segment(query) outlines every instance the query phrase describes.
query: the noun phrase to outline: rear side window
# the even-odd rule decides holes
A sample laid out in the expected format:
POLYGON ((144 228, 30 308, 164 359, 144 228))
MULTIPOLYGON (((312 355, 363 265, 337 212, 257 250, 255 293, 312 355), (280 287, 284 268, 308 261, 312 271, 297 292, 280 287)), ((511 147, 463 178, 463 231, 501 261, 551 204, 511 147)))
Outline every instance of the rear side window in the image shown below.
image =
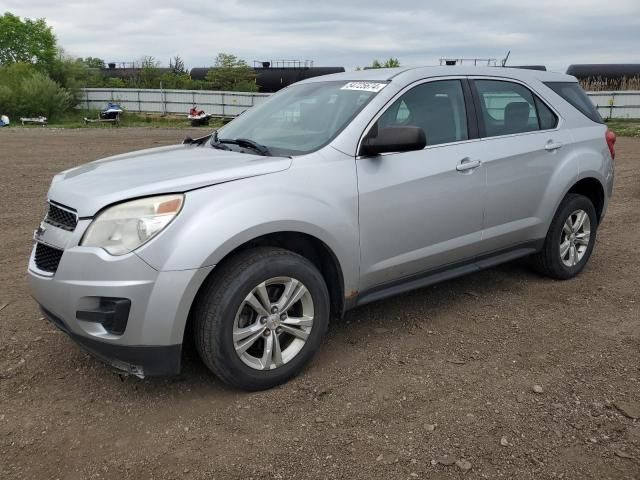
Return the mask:
POLYGON ((545 85, 551 89, 583 114, 596 123, 604 123, 596 108, 588 97, 581 88, 578 83, 572 82, 545 82, 545 85))
POLYGON ((522 85, 508 81, 490 80, 475 80, 474 84, 479 98, 480 112, 485 130, 485 136, 489 137, 521 133, 555 128, 558 122, 557 116, 537 97, 528 89, 522 85))

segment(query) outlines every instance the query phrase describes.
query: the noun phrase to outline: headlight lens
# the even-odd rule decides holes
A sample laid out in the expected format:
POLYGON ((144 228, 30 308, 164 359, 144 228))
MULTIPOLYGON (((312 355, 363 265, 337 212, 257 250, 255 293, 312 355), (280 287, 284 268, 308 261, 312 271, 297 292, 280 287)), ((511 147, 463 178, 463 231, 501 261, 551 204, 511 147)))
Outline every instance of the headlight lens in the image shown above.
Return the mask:
POLYGON ((165 228, 181 210, 184 200, 184 196, 180 194, 150 197, 122 203, 109 208, 96 217, 87 230, 81 243, 82 246, 93 246, 102 248, 113 255, 121 255, 131 252, 152 238, 165 228))

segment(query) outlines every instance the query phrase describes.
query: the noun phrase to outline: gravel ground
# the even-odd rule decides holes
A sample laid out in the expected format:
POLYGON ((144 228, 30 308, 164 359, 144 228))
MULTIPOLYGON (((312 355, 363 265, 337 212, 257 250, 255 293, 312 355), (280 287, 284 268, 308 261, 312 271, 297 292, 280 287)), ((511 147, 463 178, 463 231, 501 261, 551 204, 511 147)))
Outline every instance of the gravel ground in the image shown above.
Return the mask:
POLYGON ((0 130, 0 165, 2 170, 0 246, 0 323, 0 479, 132 479, 155 478, 213 479, 395 478, 640 479, 640 263, 637 252, 640 239, 640 139, 619 138, 616 190, 588 268, 574 281, 556 282, 531 273, 524 262, 509 264, 360 308, 332 325, 325 345, 304 374, 288 384, 270 391, 248 394, 228 389, 207 372, 192 351, 187 352, 182 375, 176 378, 143 380, 118 375, 89 356, 42 318, 26 287, 25 273, 32 232, 42 218, 47 187, 54 172, 97 158, 138 148, 174 143, 190 131, 147 129, 98 129, 66 130, 13 128, 0 130))

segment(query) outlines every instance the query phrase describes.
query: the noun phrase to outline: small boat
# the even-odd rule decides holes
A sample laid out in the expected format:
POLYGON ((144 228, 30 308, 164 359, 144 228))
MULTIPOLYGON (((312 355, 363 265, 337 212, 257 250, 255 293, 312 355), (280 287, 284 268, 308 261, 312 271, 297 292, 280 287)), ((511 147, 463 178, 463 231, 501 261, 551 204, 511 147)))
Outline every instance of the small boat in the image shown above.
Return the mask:
POLYGON ((120 104, 116 103, 109 102, 105 108, 101 110, 99 114, 99 118, 103 120, 119 120, 120 115, 124 112, 120 104))
POLYGON ((190 122, 193 127, 197 126, 208 125, 209 121, 212 116, 210 114, 206 114, 203 110, 198 110, 197 106, 193 106, 190 110, 187 118, 190 122))

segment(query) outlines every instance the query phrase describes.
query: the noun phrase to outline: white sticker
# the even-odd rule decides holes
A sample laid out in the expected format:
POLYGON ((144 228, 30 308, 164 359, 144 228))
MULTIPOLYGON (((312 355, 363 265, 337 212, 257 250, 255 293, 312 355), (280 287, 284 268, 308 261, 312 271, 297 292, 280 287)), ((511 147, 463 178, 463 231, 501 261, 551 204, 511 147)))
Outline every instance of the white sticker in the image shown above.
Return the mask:
POLYGON ((355 82, 350 82, 340 88, 343 90, 351 90, 372 92, 376 93, 380 91, 388 84, 385 83, 373 82, 357 81, 353 81, 355 82))

